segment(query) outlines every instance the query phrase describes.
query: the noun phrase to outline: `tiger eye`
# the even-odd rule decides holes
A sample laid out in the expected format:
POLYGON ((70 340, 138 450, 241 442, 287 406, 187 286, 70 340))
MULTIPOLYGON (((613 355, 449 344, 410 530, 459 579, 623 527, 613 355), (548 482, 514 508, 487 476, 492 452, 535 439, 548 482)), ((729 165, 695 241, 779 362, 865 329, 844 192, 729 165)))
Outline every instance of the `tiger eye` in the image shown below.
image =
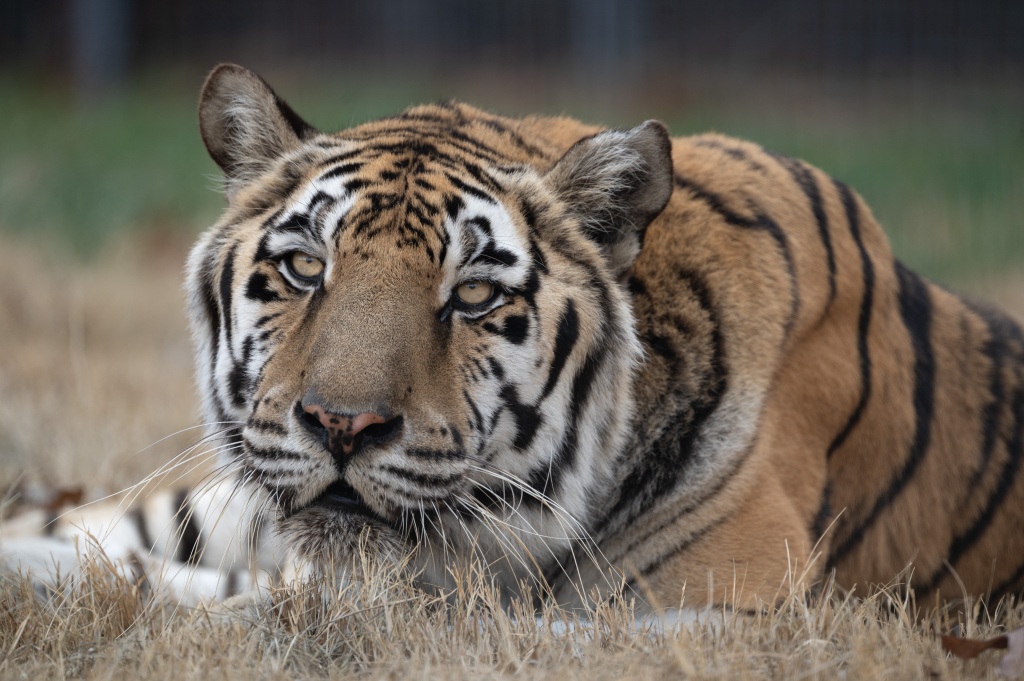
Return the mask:
POLYGON ((316 279, 324 272, 324 263, 319 259, 314 256, 304 252, 294 252, 289 257, 288 263, 293 273, 302 278, 309 279, 316 279))
POLYGON ((470 305, 479 305, 485 303, 492 297, 494 290, 493 284, 483 281, 472 281, 460 285, 456 290, 456 295, 463 304, 470 305))

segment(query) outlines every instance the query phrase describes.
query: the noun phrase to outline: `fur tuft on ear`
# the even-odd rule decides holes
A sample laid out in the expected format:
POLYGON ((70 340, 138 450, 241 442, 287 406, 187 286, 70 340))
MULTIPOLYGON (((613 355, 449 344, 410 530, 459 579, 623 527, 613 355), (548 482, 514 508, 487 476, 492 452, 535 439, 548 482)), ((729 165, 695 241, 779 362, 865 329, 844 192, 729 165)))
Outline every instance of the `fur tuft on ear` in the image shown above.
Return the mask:
POLYGON ((624 131, 607 131, 581 140, 571 147, 546 175, 549 185, 580 219, 585 234, 601 246, 613 271, 619 276, 630 267, 639 253, 646 227, 664 208, 672 193, 672 176, 671 141, 666 127, 658 121, 650 120, 632 129, 624 131))
POLYGON ((210 73, 202 89, 199 104, 199 119, 201 135, 210 155, 226 175, 229 185, 242 184, 264 172, 272 161, 317 132, 278 97, 266 82, 252 71, 233 64, 220 64, 210 73))

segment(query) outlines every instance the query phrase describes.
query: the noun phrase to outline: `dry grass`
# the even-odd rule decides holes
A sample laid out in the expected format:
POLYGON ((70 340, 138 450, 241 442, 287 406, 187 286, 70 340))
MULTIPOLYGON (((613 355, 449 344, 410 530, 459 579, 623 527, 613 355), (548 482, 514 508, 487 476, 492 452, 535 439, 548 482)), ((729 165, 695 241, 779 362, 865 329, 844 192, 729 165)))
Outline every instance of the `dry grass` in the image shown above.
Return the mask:
MULTIPOLYGON (((532 616, 501 611, 487 583, 470 576, 452 606, 415 590, 393 576, 369 571, 361 586, 340 590, 331 584, 307 585, 275 594, 275 606, 234 620, 154 602, 132 585, 116 579, 100 561, 65 596, 46 603, 18 580, 0 583, 0 677, 5 678, 408 678, 496 678, 583 677, 588 679, 685 677, 692 678, 996 678, 997 653, 966 663, 945 657, 935 635, 959 625, 968 636, 985 636, 1024 625, 1024 605, 1000 605, 990 612, 976 606, 937 615, 930 605, 907 603, 890 591, 859 600, 830 590, 812 602, 794 595, 778 610, 755 617, 718 614, 706 623, 668 636, 635 631, 627 604, 603 607, 588 616, 596 625, 576 635, 554 636, 535 626, 532 616)), ((179 279, 188 239, 147 236, 85 265, 6 239, 0 246, 0 469, 0 486, 7 487, 20 477, 53 486, 85 484, 90 498, 113 492, 137 480, 188 445, 189 434, 173 437, 140 454, 143 447, 195 422, 190 360, 179 279)), ((979 283, 974 292, 991 294, 1022 316, 1021 281, 979 283)))
POLYGON ((553 634, 531 614, 497 608, 495 594, 482 579, 470 577, 451 604, 418 591, 391 575, 367 569, 362 584, 341 588, 322 582, 276 592, 273 603, 233 617, 151 603, 132 585, 111 577, 107 567, 97 562, 66 596, 45 604, 24 584, 6 584, 0 591, 0 676, 7 678, 320 678, 518 678, 646 679, 667 677, 749 679, 773 678, 916 679, 996 678, 996 653, 965 663, 947 657, 940 649, 936 634, 959 624, 971 636, 990 636, 1024 624, 1024 606, 1001 607, 991 614, 974 607, 975 617, 925 616, 892 592, 880 592, 868 599, 845 598, 829 590, 813 603, 795 595, 776 611, 756 616, 715 613, 704 623, 662 632, 636 628, 628 605, 604 606, 578 621, 570 614, 546 611, 543 620, 566 619, 577 622, 577 634, 553 634))

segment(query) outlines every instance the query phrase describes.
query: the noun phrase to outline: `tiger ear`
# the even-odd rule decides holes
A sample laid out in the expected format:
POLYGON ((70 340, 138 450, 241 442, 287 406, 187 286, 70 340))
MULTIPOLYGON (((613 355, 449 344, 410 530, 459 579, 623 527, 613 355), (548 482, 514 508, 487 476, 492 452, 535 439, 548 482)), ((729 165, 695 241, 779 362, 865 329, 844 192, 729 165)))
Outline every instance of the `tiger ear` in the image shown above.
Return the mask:
POLYGON ((248 69, 234 64, 221 64, 213 69, 207 78, 201 92, 198 111, 201 135, 209 154, 225 173, 231 186, 253 179, 267 169, 272 161, 317 132, 280 99, 262 78, 248 69))
POLYGON ((650 120, 632 129, 624 131, 607 131, 578 141, 545 175, 549 185, 580 219, 584 233, 601 247, 616 277, 623 274, 633 263, 639 253, 647 225, 666 207, 672 191, 672 176, 671 141, 666 127, 658 121, 650 120))

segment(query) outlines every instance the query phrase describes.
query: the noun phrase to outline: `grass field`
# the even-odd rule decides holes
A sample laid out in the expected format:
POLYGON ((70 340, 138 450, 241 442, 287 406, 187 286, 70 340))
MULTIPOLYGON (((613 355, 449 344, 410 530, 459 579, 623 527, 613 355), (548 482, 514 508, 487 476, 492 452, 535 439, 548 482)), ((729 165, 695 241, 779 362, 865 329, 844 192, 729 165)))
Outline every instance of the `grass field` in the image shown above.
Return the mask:
MULTIPOLYGON (((154 82, 94 108, 76 109, 65 95, 4 77, 0 87, 0 302, 0 490, 24 479, 55 487, 83 484, 90 499, 129 486, 188 445, 196 415, 180 279, 185 253, 196 231, 213 220, 223 200, 195 129, 191 88, 154 82)), ((631 632, 627 611, 601 612, 602 630, 595 636, 552 637, 494 610, 483 586, 448 607, 391 580, 371 579, 362 594, 342 594, 325 606, 310 589, 280 596, 292 604, 252 622, 213 620, 200 613, 152 606, 134 590, 104 580, 100 569, 66 602, 51 609, 13 583, 0 587, 0 678, 532 678, 551 677, 620 678, 995 678, 995 653, 965 664, 943 655, 934 635, 962 622, 966 634, 980 636, 1024 624, 1022 605, 939 617, 882 593, 864 601, 833 593, 811 605, 793 597, 777 612, 755 618, 727 618, 671 637, 631 632)), ((915 268, 965 290, 994 299, 1024 319, 1024 132, 1017 109, 990 102, 920 117, 897 106, 880 119, 862 113, 817 120, 813 113, 789 116, 784 105, 745 108, 723 102, 658 112, 678 134, 710 128, 751 137, 778 151, 806 158, 860 189, 888 229, 897 253, 915 268)), ((340 127, 438 95, 431 87, 407 89, 350 84, 343 98, 298 84, 281 92, 318 126, 340 127)), ((617 110, 609 121, 633 123, 651 114, 617 110)))

